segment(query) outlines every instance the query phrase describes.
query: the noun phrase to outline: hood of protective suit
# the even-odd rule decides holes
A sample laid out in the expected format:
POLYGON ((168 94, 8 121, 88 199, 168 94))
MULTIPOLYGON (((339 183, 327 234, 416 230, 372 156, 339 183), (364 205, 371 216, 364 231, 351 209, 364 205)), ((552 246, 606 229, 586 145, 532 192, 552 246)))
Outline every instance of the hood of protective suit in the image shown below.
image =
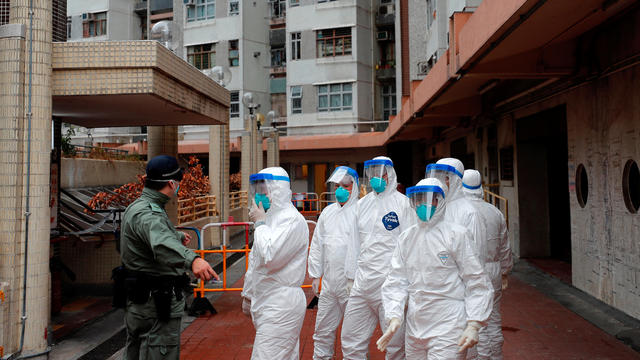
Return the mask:
MULTIPOLYGON (((292 193, 290 187, 290 182, 285 180, 275 180, 267 182, 269 193, 268 195, 270 199, 271 206, 266 216, 273 216, 280 210, 293 206, 291 202, 292 193)), ((258 172, 262 174, 266 173, 271 175, 289 178, 287 173, 282 167, 269 167, 258 172)))
MULTIPOLYGON (((378 194, 373 191, 376 196, 385 197, 390 194, 395 192, 397 189, 397 176, 395 172, 394 167, 386 166, 387 174, 387 185, 384 191, 378 194)), ((383 156, 378 156, 372 160, 387 160, 393 162, 389 157, 383 156)))
POLYGON ((427 178, 419 181, 415 186, 436 186, 442 189, 445 194, 444 199, 438 203, 438 205, 434 214, 428 221, 421 221, 418 219, 417 223, 421 226, 432 226, 437 223, 443 218, 446 211, 446 206, 448 195, 446 184, 443 183, 437 179, 433 178, 427 178))
POLYGON ((477 170, 473 169, 469 169, 464 171, 464 175, 462 180, 463 186, 463 191, 465 195, 470 198, 482 199, 484 194, 482 187, 482 183, 481 174, 477 170))
MULTIPOLYGON (((462 189, 462 179, 454 174, 449 177, 449 187, 446 192, 447 196, 446 202, 450 202, 464 196, 462 189)), ((444 158, 437 161, 436 164, 440 164, 447 165, 454 167, 460 174, 464 174, 464 166, 461 161, 455 158, 444 158)), ((446 184, 443 185, 446 187, 446 184)))
POLYGON ((352 189, 346 202, 342 206, 336 199, 335 203, 338 209, 343 209, 348 208, 356 204, 359 198, 360 190, 360 185, 359 178, 357 172, 353 169, 349 167, 345 166, 340 166, 334 170, 334 172, 327 181, 327 183, 331 183, 335 185, 334 191, 340 186, 339 182, 346 177, 350 178, 353 182, 352 189), (341 170, 343 175, 337 175, 335 174, 341 170))

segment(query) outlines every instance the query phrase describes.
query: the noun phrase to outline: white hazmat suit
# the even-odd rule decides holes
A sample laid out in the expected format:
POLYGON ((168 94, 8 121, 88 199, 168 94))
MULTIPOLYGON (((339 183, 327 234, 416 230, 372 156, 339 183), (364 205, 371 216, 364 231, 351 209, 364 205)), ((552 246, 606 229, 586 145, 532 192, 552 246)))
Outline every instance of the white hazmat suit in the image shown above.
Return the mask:
POLYGON ((460 160, 453 158, 444 158, 439 160, 436 164, 429 164, 426 169, 426 178, 436 178, 444 185, 446 185, 447 203, 445 217, 446 221, 455 223, 464 226, 470 231, 471 239, 475 244, 476 240, 482 231, 481 224, 477 211, 464 194, 463 190, 462 181, 464 170, 464 166, 460 160))
MULTIPOLYGON (((400 234, 415 223, 415 218, 407 197, 396 190, 397 180, 392 161, 386 157, 378 157, 365 163, 365 176, 373 190, 358 201, 358 226, 360 247, 354 284, 346 307, 341 336, 341 340, 344 359, 354 359, 361 360, 366 358, 369 342, 378 322, 384 332, 387 327, 381 295, 381 287, 390 269, 389 265, 400 234)), ((400 329, 393 338, 387 349, 386 359, 404 359, 404 329, 400 329)))
POLYGON ((276 359, 299 359, 299 336, 306 310, 306 299, 301 286, 305 278, 308 242, 308 228, 304 218, 291 203, 291 193, 288 173, 279 167, 265 169, 250 177, 251 189, 250 203, 264 195, 269 199, 257 202, 262 207, 268 207, 263 221, 257 221, 254 233, 254 241, 250 257, 249 267, 246 274, 242 296, 250 302, 250 310, 256 333, 251 359, 271 360, 276 359))
MULTIPOLYGON (((406 359, 423 359, 436 360, 465 359, 465 351, 459 352, 459 342, 464 343, 489 316, 491 309, 491 285, 480 263, 471 247, 468 230, 460 225, 446 221, 445 213, 448 203, 441 194, 446 194, 445 186, 435 179, 425 179, 418 183, 416 187, 406 189, 415 207, 425 206, 424 201, 414 203, 413 196, 425 192, 434 194, 439 198, 434 212, 427 212, 426 222, 422 212, 416 211, 421 218, 416 225, 403 232, 393 255, 390 272, 382 288, 382 295, 385 311, 386 320, 390 322, 394 319, 406 319, 406 359)), ((426 206, 432 205, 430 197, 426 206)))
POLYGON ((487 326, 480 331, 477 349, 477 359, 492 359, 499 360, 503 359, 502 348, 504 340, 502 332, 500 305, 502 294, 502 279, 506 277, 513 267, 513 260, 509 242, 506 221, 500 210, 483 200, 483 193, 481 175, 477 170, 465 170, 463 178, 464 193, 478 213, 483 230, 477 242, 478 247, 476 251, 493 286, 493 309, 489 318, 487 326))
POLYGON ((334 354, 334 347, 337 329, 342 319, 355 273, 357 255, 352 254, 357 248, 358 235, 356 215, 359 187, 358 176, 355 170, 341 165, 333 173, 327 182, 336 184, 336 202, 326 207, 322 212, 318 220, 311 243, 308 260, 308 272, 310 277, 316 279, 322 277, 322 288, 319 297, 314 336, 314 352, 313 359, 332 359, 334 354), (340 205, 340 198, 345 195, 347 190, 339 184, 352 184, 352 189, 349 193, 347 201, 340 205))

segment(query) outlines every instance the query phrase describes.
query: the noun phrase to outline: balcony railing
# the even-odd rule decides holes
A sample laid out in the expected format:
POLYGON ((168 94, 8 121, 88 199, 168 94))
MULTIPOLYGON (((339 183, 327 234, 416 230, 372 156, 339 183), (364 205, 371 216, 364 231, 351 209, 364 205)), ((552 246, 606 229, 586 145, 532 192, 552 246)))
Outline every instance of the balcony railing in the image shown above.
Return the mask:
POLYGON ((178 200, 178 224, 182 224, 193 221, 206 217, 219 215, 218 214, 215 195, 205 195, 203 196, 187 199, 178 200))

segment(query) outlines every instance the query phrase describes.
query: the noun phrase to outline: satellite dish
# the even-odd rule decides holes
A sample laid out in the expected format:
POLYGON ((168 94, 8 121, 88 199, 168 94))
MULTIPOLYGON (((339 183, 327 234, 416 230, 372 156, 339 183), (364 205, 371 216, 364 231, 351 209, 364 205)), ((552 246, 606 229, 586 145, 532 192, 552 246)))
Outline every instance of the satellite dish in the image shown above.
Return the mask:
POLYGON ((151 30, 149 38, 157 41, 170 50, 175 51, 177 47, 177 41, 173 39, 176 32, 174 22, 166 20, 158 22, 154 24, 151 30))
POLYGON ((209 77, 221 86, 226 87, 230 83, 232 76, 231 71, 227 68, 223 66, 216 66, 210 69, 203 70, 203 73, 209 77))

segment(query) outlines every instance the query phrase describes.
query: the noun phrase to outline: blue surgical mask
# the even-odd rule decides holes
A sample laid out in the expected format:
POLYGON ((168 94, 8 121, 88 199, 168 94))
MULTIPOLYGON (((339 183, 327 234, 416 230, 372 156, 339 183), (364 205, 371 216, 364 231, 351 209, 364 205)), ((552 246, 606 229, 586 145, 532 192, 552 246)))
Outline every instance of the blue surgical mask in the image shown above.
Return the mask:
POLYGON ((385 189, 387 185, 386 181, 383 178, 379 177, 374 177, 370 180, 370 184, 373 189, 376 193, 382 193, 385 189))
POLYGON ((256 193, 254 199, 255 202, 258 207, 261 201, 262 203, 262 205, 265 211, 269 209, 270 207, 270 201, 268 197, 264 194, 256 193))
POLYGON ((436 210, 436 207, 431 205, 421 204, 423 205, 419 205, 416 209, 416 212, 418 216, 421 220, 426 222, 432 218, 436 210))
POLYGON ((335 191, 335 195, 338 202, 342 204, 347 202, 348 199, 350 194, 348 190, 342 187, 338 187, 335 191))

